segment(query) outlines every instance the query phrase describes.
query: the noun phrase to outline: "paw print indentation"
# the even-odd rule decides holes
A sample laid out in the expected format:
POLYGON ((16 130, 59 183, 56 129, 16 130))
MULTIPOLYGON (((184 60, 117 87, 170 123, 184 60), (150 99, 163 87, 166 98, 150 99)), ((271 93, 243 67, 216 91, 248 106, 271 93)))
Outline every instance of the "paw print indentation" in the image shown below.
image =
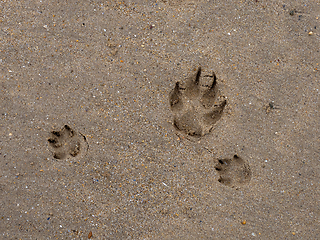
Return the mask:
POLYGON ((80 133, 78 133, 70 127, 66 125, 59 131, 51 131, 50 137, 48 140, 49 145, 53 154, 53 157, 57 159, 61 159, 63 160, 69 158, 73 158, 78 157, 81 155, 85 154, 88 148, 88 144, 86 140, 85 136, 80 133))
POLYGON ((215 168, 218 172, 220 176, 218 180, 221 183, 225 185, 233 188, 237 188, 246 184, 251 180, 252 172, 251 172, 249 164, 248 164, 241 158, 236 155, 231 159, 220 159, 215 167, 215 168))
POLYGON ((187 79, 186 83, 177 82, 174 89, 170 92, 169 100, 171 109, 174 114, 174 125, 177 130, 194 137, 201 137, 209 133, 212 129, 214 125, 221 117, 226 104, 226 99, 222 96, 220 96, 216 86, 217 84, 215 72, 208 74, 202 74, 200 66, 196 73, 187 79))

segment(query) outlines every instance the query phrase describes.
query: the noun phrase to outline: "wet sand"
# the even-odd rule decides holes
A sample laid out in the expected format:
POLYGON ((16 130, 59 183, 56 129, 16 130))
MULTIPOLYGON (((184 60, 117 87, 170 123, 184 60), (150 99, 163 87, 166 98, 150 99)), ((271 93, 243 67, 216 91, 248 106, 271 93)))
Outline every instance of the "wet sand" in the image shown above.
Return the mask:
POLYGON ((180 1, 71 1, 4 1, 0 3, 0 202, 1 209, 0 239, 315 239, 319 238, 319 182, 320 128, 319 75, 320 5, 315 1, 180 1))

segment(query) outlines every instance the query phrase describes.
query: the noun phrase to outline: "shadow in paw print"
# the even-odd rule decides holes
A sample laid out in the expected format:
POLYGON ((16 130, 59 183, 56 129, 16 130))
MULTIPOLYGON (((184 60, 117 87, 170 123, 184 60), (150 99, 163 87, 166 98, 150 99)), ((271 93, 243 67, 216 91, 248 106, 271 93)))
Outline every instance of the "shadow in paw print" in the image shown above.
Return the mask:
POLYGON ((232 187, 236 187, 236 188, 244 185, 248 183, 251 179, 252 173, 248 164, 241 158, 236 155, 234 155, 233 159, 228 159, 218 160, 218 164, 214 167, 218 172, 220 176, 218 180, 221 183, 227 186, 232 187))
POLYGON ((216 76, 214 73, 208 74, 203 74, 200 67, 197 72, 186 81, 185 83, 177 82, 174 89, 170 92, 169 100, 171 108, 174 114, 174 125, 176 129, 190 136, 201 137, 210 132, 216 122, 221 118, 226 102, 225 98, 220 96, 216 86, 216 76))
POLYGON ((53 155, 54 158, 63 160, 72 157, 78 157, 81 155, 85 154, 88 148, 88 144, 84 135, 75 131, 67 125, 66 125, 59 131, 52 131, 51 134, 50 138, 48 139, 49 145, 51 148, 53 155))

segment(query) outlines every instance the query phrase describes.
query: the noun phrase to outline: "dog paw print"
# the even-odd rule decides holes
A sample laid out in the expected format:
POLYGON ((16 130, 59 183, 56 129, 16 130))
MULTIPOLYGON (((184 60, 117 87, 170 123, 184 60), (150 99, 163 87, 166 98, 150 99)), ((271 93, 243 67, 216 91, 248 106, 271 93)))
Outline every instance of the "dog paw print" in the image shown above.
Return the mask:
POLYGON ((236 155, 231 159, 226 159, 218 160, 218 164, 214 167, 218 172, 220 176, 218 180, 221 183, 225 185, 233 188, 237 188, 246 184, 251 180, 252 173, 248 164, 241 158, 236 155))
POLYGON ((85 136, 80 133, 78 133, 70 127, 66 125, 59 131, 52 131, 48 140, 49 144, 50 147, 54 158, 63 160, 65 159, 78 157, 85 154, 88 148, 88 144, 86 140, 85 136))
POLYGON ((177 130, 194 137, 201 137, 209 133, 212 129, 214 125, 221 117, 224 109, 226 105, 226 101, 224 97, 219 95, 216 85, 217 85, 216 76, 214 72, 207 74, 203 74, 200 67, 199 67, 196 73, 187 79, 185 83, 177 82, 174 89, 171 92, 169 98, 171 109, 174 114, 174 125, 177 130))

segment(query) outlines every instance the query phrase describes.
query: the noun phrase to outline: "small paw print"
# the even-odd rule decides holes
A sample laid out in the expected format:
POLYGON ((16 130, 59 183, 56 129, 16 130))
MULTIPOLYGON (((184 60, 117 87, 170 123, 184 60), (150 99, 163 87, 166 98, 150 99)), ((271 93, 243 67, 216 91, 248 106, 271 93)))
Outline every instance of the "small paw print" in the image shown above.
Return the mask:
POLYGON ((250 169, 249 164, 247 163, 241 158, 236 155, 231 159, 220 159, 215 167, 219 174, 219 178, 218 181, 223 184, 230 187, 235 187, 237 188, 246 184, 251 180, 252 173, 250 169))
POLYGON ((86 152, 88 148, 88 144, 85 137, 81 133, 77 133, 77 132, 67 125, 66 125, 59 131, 52 131, 48 140, 49 145, 53 154, 53 157, 57 159, 61 159, 63 160, 69 158, 74 158, 81 155, 82 154, 86 153, 86 152))

